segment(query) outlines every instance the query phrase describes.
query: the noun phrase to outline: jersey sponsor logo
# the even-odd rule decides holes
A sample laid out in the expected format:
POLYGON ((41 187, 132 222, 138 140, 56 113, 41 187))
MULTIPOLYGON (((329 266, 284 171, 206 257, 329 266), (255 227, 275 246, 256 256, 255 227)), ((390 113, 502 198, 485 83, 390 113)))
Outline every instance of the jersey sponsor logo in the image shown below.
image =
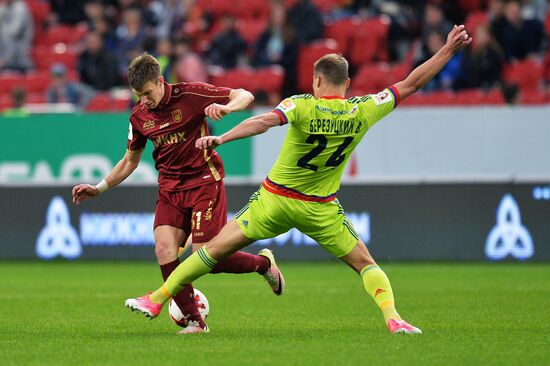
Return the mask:
POLYGON ((290 99, 286 99, 282 101, 277 108, 283 112, 287 112, 293 110, 295 107, 296 109, 296 104, 291 100, 290 99))
POLYGON ((128 140, 133 140, 133 127, 131 123, 129 125, 128 140))
POLYGON ((186 131, 182 131, 156 137, 153 141, 153 144, 155 148, 164 145, 176 144, 180 142, 188 140, 184 137, 186 131))
POLYGON ((162 129, 169 126, 170 123, 168 122, 165 123, 160 125, 159 128, 160 129, 162 129))
POLYGON ((388 103, 392 101, 392 99, 389 92, 385 91, 383 91, 373 96, 373 99, 376 105, 382 105, 380 104, 388 103))
POLYGON ((182 121, 182 114, 181 109, 176 109, 171 112, 172 118, 174 122, 178 123, 182 121))
POLYGON ((510 255, 515 258, 522 260, 532 257, 534 253, 534 247, 532 238, 526 227, 522 224, 520 210, 518 205, 511 194, 506 194, 502 199, 497 210, 496 224, 490 232, 487 238, 485 248, 485 252, 488 258, 494 260, 500 260, 510 255))
POLYGON ((151 120, 148 120, 144 122, 142 127, 144 132, 145 131, 155 128, 155 121, 151 120))

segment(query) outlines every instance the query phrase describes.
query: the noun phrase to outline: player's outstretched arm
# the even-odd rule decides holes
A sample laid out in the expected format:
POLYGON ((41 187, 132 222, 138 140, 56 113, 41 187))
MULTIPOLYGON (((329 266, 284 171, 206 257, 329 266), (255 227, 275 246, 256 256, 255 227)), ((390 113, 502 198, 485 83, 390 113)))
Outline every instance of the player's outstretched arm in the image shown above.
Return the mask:
POLYGON ((226 105, 214 103, 207 106, 204 111, 205 115, 213 120, 218 121, 224 116, 232 112, 243 110, 249 106, 254 99, 253 94, 248 91, 244 89, 233 89, 229 96, 229 101, 226 105))
POLYGON ((231 141, 248 137, 266 132, 269 128, 280 125, 281 121, 278 115, 273 112, 269 112, 263 114, 251 117, 245 120, 221 136, 207 136, 200 138, 196 141, 196 147, 200 149, 213 149, 220 145, 231 141))
POLYGON ((433 56, 427 61, 414 69, 408 77, 395 85, 399 93, 402 100, 409 96, 421 88, 437 75, 455 54, 471 43, 472 39, 465 30, 464 25, 457 26, 455 25, 448 35, 446 44, 433 56))
POLYGON ((106 178, 96 185, 84 184, 80 184, 73 187, 72 192, 72 202, 78 205, 84 200, 96 197, 96 196, 110 188, 112 188, 119 184, 123 181, 137 168, 142 154, 142 150, 137 151, 131 150, 127 150, 124 156, 116 165, 111 172, 106 178))

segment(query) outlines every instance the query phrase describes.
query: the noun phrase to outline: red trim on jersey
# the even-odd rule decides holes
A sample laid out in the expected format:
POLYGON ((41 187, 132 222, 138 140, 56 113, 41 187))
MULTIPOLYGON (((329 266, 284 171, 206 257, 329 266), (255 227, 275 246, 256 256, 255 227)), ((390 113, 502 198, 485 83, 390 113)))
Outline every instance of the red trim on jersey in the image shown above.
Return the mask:
POLYGON ((172 87, 169 83, 165 82, 164 82, 164 94, 159 104, 165 105, 166 104, 169 102, 172 90, 172 87))
POLYGON ((307 195, 292 189, 276 183, 272 181, 268 177, 262 182, 262 186, 271 193, 289 198, 312 202, 324 203, 332 201, 336 198, 336 193, 330 195, 325 197, 311 195, 307 195))
POLYGON ((393 94, 395 103, 394 104, 394 108, 397 107, 401 100, 400 94, 398 90, 395 86, 396 85, 393 85, 388 88, 392 94, 393 94))
POLYGON ((285 114, 281 111, 277 109, 275 109, 271 111, 278 115, 281 121, 280 125, 283 125, 288 123, 288 120, 285 114))
POLYGON ((341 96, 322 96, 321 99, 346 99, 345 97, 341 96))

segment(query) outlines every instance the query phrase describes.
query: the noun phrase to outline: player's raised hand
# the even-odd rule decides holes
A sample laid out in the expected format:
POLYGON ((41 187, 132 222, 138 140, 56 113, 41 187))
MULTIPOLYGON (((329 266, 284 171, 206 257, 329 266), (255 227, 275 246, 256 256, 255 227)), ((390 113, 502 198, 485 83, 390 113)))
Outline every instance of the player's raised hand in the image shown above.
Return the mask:
POLYGON ((215 148, 223 143, 221 138, 217 136, 206 136, 200 138, 196 140, 196 147, 200 149, 215 149, 215 148))
POLYGON ((89 199, 95 197, 99 194, 99 190, 95 186, 88 184, 80 184, 73 187, 72 192, 72 200, 74 204, 78 205, 84 200, 89 199))
POLYGON ((452 53, 455 54, 468 45, 472 42, 472 37, 470 37, 465 29, 464 25, 458 25, 460 26, 455 25, 448 35, 446 45, 450 48, 452 53))
POLYGON ((217 121, 221 120, 222 117, 230 113, 232 111, 231 110, 228 106, 220 104, 215 103, 208 105, 204 110, 205 115, 213 120, 217 121))

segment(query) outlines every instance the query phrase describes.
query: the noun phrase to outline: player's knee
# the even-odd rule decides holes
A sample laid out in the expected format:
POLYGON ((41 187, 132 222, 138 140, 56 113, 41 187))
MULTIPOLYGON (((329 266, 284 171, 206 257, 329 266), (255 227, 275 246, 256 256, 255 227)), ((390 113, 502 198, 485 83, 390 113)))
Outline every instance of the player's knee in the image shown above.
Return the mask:
POLYGON ((157 259, 160 263, 165 263, 177 259, 177 247, 166 241, 160 240, 156 242, 155 248, 155 252, 157 259))

